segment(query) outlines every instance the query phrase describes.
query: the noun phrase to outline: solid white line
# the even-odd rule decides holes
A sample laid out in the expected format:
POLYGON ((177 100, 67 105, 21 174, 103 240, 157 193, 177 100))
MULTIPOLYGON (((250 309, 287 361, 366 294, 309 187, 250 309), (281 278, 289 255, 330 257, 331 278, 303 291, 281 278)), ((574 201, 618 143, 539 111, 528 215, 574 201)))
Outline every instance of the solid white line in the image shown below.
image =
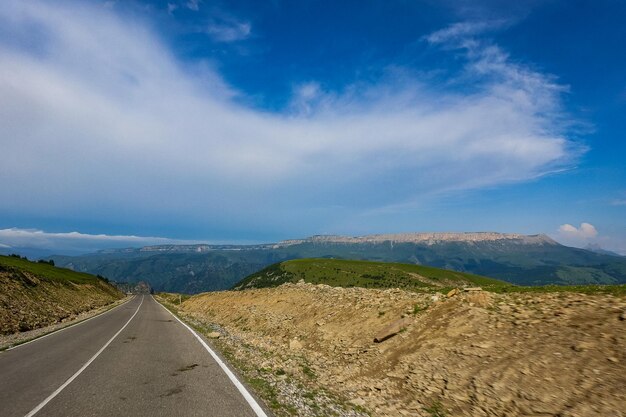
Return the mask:
POLYGON ((78 322, 70 325, 50 332, 26 342, 12 346, 6 349, 7 351, 15 349, 29 344, 40 340, 44 338, 58 333, 62 331, 70 328, 87 322, 91 320, 101 316, 104 314, 111 312, 119 307, 124 305, 134 298, 134 297, 121 304, 87 319, 78 322))
POLYGON ((98 357, 108 346, 127 326, 137 314, 144 300, 144 296, 142 296, 141 302, 134 314, 130 318, 118 332, 93 356, 75 373, 49 396, 37 406, 24 417, 29 417, 34 416, 38 412, 49 402, 54 398, 66 387, 75 379, 98 357))
POLYGON ((267 415, 248 391, 221 359, 193 329, 181 320, 168 309, 157 301, 161 306, 193 334, 195 337, 209 353, 222 369, 244 398, 258 417, 268 417, 267 415))

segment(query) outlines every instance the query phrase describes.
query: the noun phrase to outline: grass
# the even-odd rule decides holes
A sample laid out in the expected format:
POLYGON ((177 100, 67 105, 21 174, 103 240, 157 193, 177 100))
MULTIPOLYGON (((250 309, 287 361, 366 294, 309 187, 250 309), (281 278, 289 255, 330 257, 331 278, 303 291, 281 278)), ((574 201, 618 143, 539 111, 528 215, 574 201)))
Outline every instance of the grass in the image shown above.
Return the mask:
POLYGON ((467 285, 494 288, 510 285, 501 281, 477 275, 418 265, 380 262, 329 259, 298 259, 275 264, 250 276, 241 282, 238 287, 251 283, 255 288, 274 287, 286 282, 297 282, 302 279, 306 282, 314 284, 323 284, 340 287, 359 287, 383 289, 390 288, 399 288, 412 291, 425 292, 467 285))
POLYGON ((173 306, 177 306, 181 303, 186 301, 187 300, 193 296, 188 294, 171 293, 161 292, 157 295, 163 299, 169 304, 173 306))
POLYGON ((500 293, 571 293, 594 294, 610 294, 616 296, 626 296, 626 284, 616 285, 588 284, 590 285, 556 285, 534 286, 518 286, 510 285, 501 289, 500 293))
MULTIPOLYGON (((234 289, 275 287, 287 282, 296 283, 301 280, 313 284, 323 284, 340 287, 357 287, 383 289, 394 288, 417 292, 446 292, 454 288, 468 286, 478 286, 485 290, 497 293, 545 292, 574 292, 590 294, 612 294, 618 296, 626 295, 626 285, 575 285, 519 286, 488 277, 420 265, 380 262, 314 258, 293 260, 272 265, 246 278, 236 285, 234 289)), ((414 314, 419 313, 419 306, 415 306, 414 314)))
POLYGON ((50 281, 65 283, 69 282, 77 284, 96 284, 100 279, 96 276, 85 273, 78 272, 63 268, 56 267, 46 263, 35 262, 20 258, 9 256, 4 256, 0 255, 0 270, 4 270, 10 272, 27 272, 38 277, 40 279, 44 279, 50 281))
POLYGON ((317 377, 314 371, 307 365, 303 364, 301 367, 303 374, 307 376, 307 377, 311 379, 315 379, 317 377))
POLYGON ((439 402, 435 402, 430 406, 425 408, 424 411, 428 412, 430 417, 446 417, 446 413, 444 407, 439 402))

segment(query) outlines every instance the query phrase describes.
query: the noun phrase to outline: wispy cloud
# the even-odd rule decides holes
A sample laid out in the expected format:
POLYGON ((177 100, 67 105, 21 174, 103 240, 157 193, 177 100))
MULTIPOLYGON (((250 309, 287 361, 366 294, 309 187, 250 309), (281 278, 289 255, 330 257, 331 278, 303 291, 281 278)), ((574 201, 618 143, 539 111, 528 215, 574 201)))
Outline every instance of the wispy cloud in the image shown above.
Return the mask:
POLYGON ((189 9, 195 11, 199 11, 200 7, 200 0, 190 0, 184 5, 189 9))
MULTIPOLYGON (((564 89, 551 78, 513 63, 498 46, 475 41, 459 49, 467 65, 457 77, 469 79, 472 87, 466 93, 428 85, 418 79, 390 77, 378 83, 347 86, 343 91, 325 92, 314 82, 296 91, 293 97, 306 107, 276 113, 257 111, 233 101, 219 73, 207 68, 202 76, 188 70, 146 27, 138 26, 111 11, 86 7, 70 10, 67 3, 7 1, 0 10, 0 63, 0 138, 3 157, 0 166, 0 193, 11 197, 0 202, 0 211, 52 216, 97 216, 102 219, 149 219, 165 223, 175 218, 187 224, 248 227, 289 228, 352 216, 356 212, 410 201, 443 191, 474 189, 533 179, 572 164, 581 149, 568 139, 560 97, 564 89)), ((225 42, 250 35, 250 26, 243 24, 215 36, 225 42)), ((460 37, 475 30, 450 30, 460 37)), ((446 38, 440 33, 438 45, 446 38)))
POLYGON ((173 12, 177 10, 179 8, 178 4, 172 3, 167 3, 167 10, 168 14, 173 14, 173 12))
POLYGON ((227 43, 231 42, 240 41, 248 38, 251 33, 251 25, 249 22, 239 21, 233 18, 226 18, 228 19, 214 20, 208 24, 206 31, 214 41, 227 43))
POLYGON ((470 21, 458 22, 447 27, 443 28, 425 36, 424 39, 433 44, 447 44, 454 41, 465 40, 469 37, 500 29, 506 25, 508 21, 502 20, 496 20, 492 21, 470 21))

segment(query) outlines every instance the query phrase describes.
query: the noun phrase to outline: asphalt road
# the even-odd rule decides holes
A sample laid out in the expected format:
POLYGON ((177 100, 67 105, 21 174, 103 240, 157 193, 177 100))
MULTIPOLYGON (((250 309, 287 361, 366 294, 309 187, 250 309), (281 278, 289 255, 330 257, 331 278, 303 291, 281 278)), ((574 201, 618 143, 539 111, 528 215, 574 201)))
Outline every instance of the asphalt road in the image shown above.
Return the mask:
POLYGON ((236 417, 265 416, 253 399, 248 402, 245 388, 239 389, 196 337, 181 323, 150 296, 146 295, 136 297, 127 303, 93 319, 8 351, 0 352, 0 417, 25 416, 152 416, 231 416, 236 417))

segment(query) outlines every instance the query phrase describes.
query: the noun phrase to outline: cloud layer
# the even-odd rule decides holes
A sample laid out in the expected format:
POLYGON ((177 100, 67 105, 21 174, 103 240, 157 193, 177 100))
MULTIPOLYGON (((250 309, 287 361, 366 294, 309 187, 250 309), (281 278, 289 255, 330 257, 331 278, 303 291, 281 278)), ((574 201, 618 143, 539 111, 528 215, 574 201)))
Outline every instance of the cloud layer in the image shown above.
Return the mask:
MULTIPOLYGON (((296 91, 293 106, 281 113, 254 110, 238 103, 241 93, 228 86, 216 70, 192 68, 176 60, 149 28, 100 7, 9 0, 0 10, 0 143, 2 150, 0 169, 0 194, 12 196, 0 202, 0 213, 110 219, 172 221, 206 225, 259 224, 287 229, 308 222, 314 230, 332 218, 333 223, 360 211, 401 204, 445 192, 494 186, 533 179, 569 165, 580 151, 565 135, 566 116, 559 105, 563 89, 550 78, 511 62, 499 47, 471 37, 489 25, 453 26, 428 37, 434 49, 443 46, 466 60, 463 70, 448 81, 455 86, 462 82, 472 88, 452 88, 428 85, 412 76, 390 76, 375 84, 357 83, 340 91, 323 91, 315 81, 296 91)), ((249 26, 234 28, 233 34, 214 32, 228 42, 249 35, 249 26)))
POLYGON ((70 232, 54 233, 33 229, 27 229, 12 228, 8 229, 0 229, 0 248, 25 248, 54 250, 59 252, 84 253, 105 248, 138 247, 149 245, 168 244, 182 244, 191 242, 157 237, 127 236, 120 235, 88 234, 76 232, 70 232))

